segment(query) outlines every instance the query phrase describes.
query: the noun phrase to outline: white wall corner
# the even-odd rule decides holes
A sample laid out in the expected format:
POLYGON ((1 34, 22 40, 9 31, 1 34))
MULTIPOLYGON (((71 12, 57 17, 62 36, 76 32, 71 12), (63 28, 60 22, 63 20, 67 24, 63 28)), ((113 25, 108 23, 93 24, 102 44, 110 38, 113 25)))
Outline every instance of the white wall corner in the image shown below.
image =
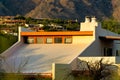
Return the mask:
POLYGON ((85 17, 85 22, 82 22, 80 25, 80 31, 95 31, 96 30, 96 26, 97 27, 101 28, 101 24, 98 22, 97 22, 95 17, 89 18, 88 16, 86 19, 85 17))
POLYGON ((55 63, 52 63, 52 80, 55 80, 55 63))
POLYGON ((18 27, 18 41, 21 41, 21 27, 18 27))

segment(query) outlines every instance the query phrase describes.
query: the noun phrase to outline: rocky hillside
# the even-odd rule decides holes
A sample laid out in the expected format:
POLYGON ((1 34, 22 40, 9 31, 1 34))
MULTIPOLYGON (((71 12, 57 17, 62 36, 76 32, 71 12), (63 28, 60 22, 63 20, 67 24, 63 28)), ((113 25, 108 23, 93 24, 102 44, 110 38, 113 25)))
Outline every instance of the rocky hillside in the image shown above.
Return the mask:
POLYGON ((0 0, 0 15, 18 15, 16 14, 24 15, 29 17, 40 18, 53 18, 76 19, 82 20, 86 15, 91 16, 95 16, 100 19, 102 19, 114 16, 115 18, 119 20, 120 18, 119 14, 120 10, 120 0, 0 0))
POLYGON ((31 0, 0 0, 0 15, 18 15, 16 14, 24 15, 28 13, 36 7, 36 4, 31 0))

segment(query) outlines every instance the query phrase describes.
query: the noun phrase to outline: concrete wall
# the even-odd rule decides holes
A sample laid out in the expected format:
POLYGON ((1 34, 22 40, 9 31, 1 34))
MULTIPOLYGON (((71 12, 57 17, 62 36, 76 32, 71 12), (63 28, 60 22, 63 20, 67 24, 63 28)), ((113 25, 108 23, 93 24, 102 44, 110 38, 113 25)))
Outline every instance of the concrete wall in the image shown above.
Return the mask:
POLYGON ((116 58, 114 57, 78 57, 78 60, 81 60, 89 62, 93 62, 94 64, 95 61, 99 61, 99 60, 103 59, 103 62, 107 63, 106 62, 115 64, 116 62, 116 58))
POLYGON ((82 61, 87 61, 85 62, 95 63, 95 62, 100 60, 103 59, 103 63, 105 63, 115 65, 116 61, 116 57, 79 57, 74 60, 74 61, 69 64, 59 64, 55 63, 57 64, 53 63, 52 68, 52 73, 53 75, 52 80, 75 80, 73 76, 71 74, 72 70, 81 70, 83 68, 84 69, 88 67, 84 65, 86 64, 82 64, 82 67, 79 63, 82 61))
POLYGON ((119 40, 115 40, 113 46, 113 53, 116 57, 117 56, 116 51, 118 50, 120 54, 120 41, 119 40))
POLYGON ((8 57, 18 49, 19 49, 19 47, 24 43, 17 41, 19 42, 17 42, 5 51, 1 54, 2 56, 7 57, 8 57))
POLYGON ((116 64, 120 64, 120 56, 116 56, 116 64))
POLYGON ((104 56, 104 48, 112 48, 113 50, 113 54, 111 55, 115 55, 116 50, 120 50, 118 49, 120 46, 119 44, 115 44, 113 40, 101 40, 100 41, 99 36, 119 36, 119 35, 110 31, 103 29, 102 30, 101 23, 98 22, 94 19, 96 18, 89 19, 91 18, 87 18, 86 17, 85 22, 81 23, 80 31, 93 31, 94 33, 93 37, 90 37, 86 38, 88 37, 83 37, 83 39, 82 39, 78 37, 78 39, 77 41, 77 37, 74 37, 75 40, 74 41, 79 43, 80 42, 84 43, 84 42, 88 43, 87 42, 92 40, 93 38, 94 40, 94 42, 89 46, 85 49, 85 52, 84 50, 80 56, 104 56))
POLYGON ((71 78, 74 78, 70 76, 71 70, 70 65, 68 64, 59 64, 55 63, 57 64, 53 63, 52 66, 52 76, 53 74, 52 80, 74 80, 71 78))
POLYGON ((8 57, 18 49, 19 49, 19 47, 23 44, 22 39, 20 35, 20 33, 22 30, 22 28, 20 26, 18 29, 19 33, 18 31, 18 41, 5 51, 1 54, 2 56, 7 57, 8 57))
POLYGON ((92 21, 87 18, 85 21, 86 22, 81 23, 80 31, 93 31, 93 35, 94 36, 83 39, 80 39, 84 42, 94 41, 81 53, 80 57, 81 56, 101 56, 101 43, 98 37, 96 30, 96 28, 101 28, 101 24, 97 22, 96 22, 95 18, 92 18, 92 21), (87 19, 88 19, 88 20, 87 21, 87 19))
POLYGON ((80 43, 87 44, 89 44, 87 45, 92 44, 90 43, 94 41, 94 37, 92 36, 73 36, 73 44, 80 44, 78 43, 82 44, 80 43))
POLYGON ((18 31, 18 41, 5 51, 1 54, 1 55, 5 57, 8 57, 18 49, 19 49, 19 48, 23 43, 23 37, 21 37, 21 32, 24 31, 29 31, 30 32, 32 30, 27 30, 26 28, 20 27, 18 29, 19 33, 18 31))
MULTIPOLYGON (((98 57, 79 57, 75 59, 70 63, 71 69, 72 70, 81 70, 81 69, 86 67, 87 66, 82 66, 78 64, 82 62, 80 61, 87 61, 85 62, 95 63, 97 61, 101 61, 99 60, 103 59, 103 63, 109 63, 115 65, 115 64, 119 64, 120 62, 120 58, 119 60, 120 57, 102 57, 96 56, 98 57)), ((84 65, 83 63, 82 65, 84 65)))
POLYGON ((69 63, 71 67, 72 70, 76 70, 78 67, 78 58, 76 58, 70 63, 69 63))

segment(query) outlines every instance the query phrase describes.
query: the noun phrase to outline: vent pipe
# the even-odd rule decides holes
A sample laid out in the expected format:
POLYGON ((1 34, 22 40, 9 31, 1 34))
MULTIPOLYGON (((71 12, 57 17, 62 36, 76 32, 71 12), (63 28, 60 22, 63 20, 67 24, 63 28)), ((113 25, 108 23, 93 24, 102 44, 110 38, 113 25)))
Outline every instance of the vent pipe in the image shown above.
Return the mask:
POLYGON ((92 17, 91 20, 91 22, 96 22, 96 18, 94 17, 92 17))
POLYGON ((90 17, 86 16, 85 19, 85 23, 91 22, 90 21, 90 17))

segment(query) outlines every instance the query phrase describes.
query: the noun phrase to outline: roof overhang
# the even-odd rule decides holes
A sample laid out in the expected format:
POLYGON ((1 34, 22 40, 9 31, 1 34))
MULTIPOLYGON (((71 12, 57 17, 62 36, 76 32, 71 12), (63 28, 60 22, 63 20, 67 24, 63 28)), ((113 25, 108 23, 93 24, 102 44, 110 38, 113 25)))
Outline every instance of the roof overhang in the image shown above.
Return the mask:
POLYGON ((65 32, 21 32, 21 36, 93 36, 93 31, 67 31, 65 32))
POLYGON ((120 40, 120 36, 100 36, 98 37, 102 40, 120 40))

